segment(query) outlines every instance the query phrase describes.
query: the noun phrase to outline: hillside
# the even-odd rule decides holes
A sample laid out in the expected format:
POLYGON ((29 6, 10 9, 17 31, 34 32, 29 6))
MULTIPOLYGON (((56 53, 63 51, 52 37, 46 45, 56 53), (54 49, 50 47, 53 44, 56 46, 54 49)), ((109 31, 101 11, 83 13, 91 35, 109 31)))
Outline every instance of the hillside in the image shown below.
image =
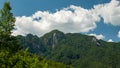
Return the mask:
POLYGON ((106 42, 102 40, 99 40, 92 36, 89 36, 78 33, 70 33, 64 34, 63 32, 56 30, 54 30, 50 32, 41 37, 40 38, 31 34, 29 34, 26 36, 17 36, 17 37, 24 48, 29 48, 28 51, 35 54, 40 55, 48 59, 53 60, 59 62, 65 63, 65 64, 74 66, 76 68, 119 68, 120 66, 120 48, 120 43, 112 43, 106 42))

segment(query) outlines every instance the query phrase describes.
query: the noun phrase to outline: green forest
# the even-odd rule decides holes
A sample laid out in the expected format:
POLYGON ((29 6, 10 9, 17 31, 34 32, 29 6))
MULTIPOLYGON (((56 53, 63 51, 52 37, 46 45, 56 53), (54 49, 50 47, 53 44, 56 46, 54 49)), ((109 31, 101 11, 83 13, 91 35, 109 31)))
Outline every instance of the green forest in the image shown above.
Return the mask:
POLYGON ((64 34, 63 32, 56 30, 54 30, 50 32, 41 37, 37 37, 36 35, 29 34, 26 36, 17 36, 17 37, 21 44, 24 48, 28 48, 28 51, 37 55, 40 55, 49 60, 51 60, 63 63, 67 65, 70 65, 74 67, 75 68, 119 68, 120 66, 120 43, 108 42, 102 40, 98 40, 93 36, 89 36, 77 33, 70 33, 64 34), (55 36, 53 35, 56 34, 55 36))
POLYGON ((20 35, 16 36, 12 36, 12 30, 14 30, 15 22, 16 19, 15 18, 11 12, 12 8, 9 2, 5 2, 2 9, 0 9, 0 68, 120 68, 120 42, 107 42, 102 40, 98 40, 96 37, 92 36, 85 35, 78 33, 66 33, 66 34, 58 30, 53 30, 48 33, 47 33, 41 37, 35 36, 37 35, 28 34, 25 36, 20 35))

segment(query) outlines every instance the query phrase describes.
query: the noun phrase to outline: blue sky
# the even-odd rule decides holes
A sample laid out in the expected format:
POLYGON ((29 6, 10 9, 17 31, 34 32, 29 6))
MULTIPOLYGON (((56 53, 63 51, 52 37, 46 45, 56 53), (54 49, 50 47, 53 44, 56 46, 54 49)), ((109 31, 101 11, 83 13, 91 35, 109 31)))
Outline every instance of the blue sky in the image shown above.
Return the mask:
POLYGON ((107 3, 111 1, 109 0, 63 0, 65 1, 61 0, 36 0, 38 1, 31 0, 27 1, 29 0, 0 0, 0 7, 2 7, 2 5, 3 5, 5 1, 10 1, 11 5, 12 6, 14 15, 17 16, 27 15, 28 16, 36 12, 37 11, 41 10, 42 11, 46 11, 47 10, 53 12, 57 10, 55 9, 59 9, 70 6, 70 5, 74 5, 83 7, 84 8, 89 9, 93 7, 93 5, 104 3, 107 3))
MULTIPOLYGON (((27 20, 27 22, 29 22, 28 18, 31 17, 33 16, 31 15, 37 15, 34 13, 38 13, 38 11, 41 11, 41 14, 46 14, 43 12, 47 11, 46 12, 48 11, 49 14, 47 15, 51 15, 58 12, 65 9, 62 8, 67 8, 67 11, 70 11, 71 7, 69 6, 73 5, 72 8, 75 12, 75 10, 77 11, 76 7, 83 8, 84 10, 82 11, 80 12, 84 12, 85 9, 86 12, 86 10, 90 10, 91 13, 92 10, 91 9, 95 10, 93 11, 100 11, 96 8, 93 7, 96 6, 98 7, 98 3, 99 5, 103 5, 105 6, 103 8, 99 7, 101 10, 102 12, 104 8, 105 7, 107 7, 103 4, 109 4, 109 5, 111 9, 111 5, 119 8, 119 5, 113 5, 113 4, 117 4, 117 2, 112 2, 112 4, 110 4, 108 3, 111 3, 111 0, 36 0, 36 1, 34 0, 0 0, 0 8, 1 8, 4 2, 5 1, 10 1, 11 5, 13 9, 12 11, 15 17, 16 16, 18 21, 19 18, 20 20, 17 22, 16 22, 18 26, 15 27, 18 28, 19 31, 18 30, 17 34, 21 34, 23 35, 28 33, 37 34, 35 35, 40 35, 40 33, 44 34, 45 33, 51 31, 47 29, 44 29, 46 27, 46 28, 48 27, 46 25, 50 26, 49 25, 47 24, 42 24, 40 25, 44 25, 39 27, 42 27, 44 28, 38 28, 38 26, 37 25, 35 29, 33 26, 29 25, 25 28, 20 29, 19 27, 21 26, 18 25, 25 25, 23 20, 27 20), (20 21, 23 22, 22 24, 18 24, 18 22, 20 23, 20 21), (22 30, 27 30, 25 31, 19 32, 21 31, 22 30), (38 34, 37 30, 37 28, 39 32, 40 31, 38 34), (45 31, 47 32, 42 32, 45 31), (43 26, 44 26, 46 26, 44 27, 43 26), (32 28, 34 29, 31 29, 32 28)), ((77 28, 73 28, 76 26, 71 26, 71 23, 66 25, 67 24, 63 25, 57 24, 51 26, 53 28, 49 28, 52 30, 53 29, 57 29, 57 27, 57 25, 62 32, 62 29, 64 33, 66 31, 71 32, 78 32, 86 34, 93 34, 100 35, 104 36, 103 40, 108 41, 110 39, 111 39, 116 42, 120 41, 120 38, 118 38, 118 33, 120 30, 120 22, 118 22, 118 17, 120 20, 120 17, 119 16, 115 17, 117 19, 109 20, 109 15, 112 15, 109 13, 107 17, 104 13, 100 12, 99 12, 101 16, 100 19, 99 21, 99 19, 94 21, 93 20, 95 19, 89 20, 88 21, 93 21, 92 25, 88 28, 89 27, 83 28, 78 28, 80 27, 85 24, 80 22, 79 27, 77 24, 78 30, 77 28), (115 20, 115 22, 117 21, 117 24, 114 23, 115 20), (60 27, 63 27, 65 30, 64 30, 60 27), (71 27, 72 29, 70 30, 69 28, 71 27), (96 26, 94 25, 95 23, 96 25, 96 26), (61 26, 58 26, 59 25, 61 26), (81 30, 82 29, 84 30, 81 30)), ((118 12, 119 15, 120 11, 116 10, 114 13, 118 12)), ((109 10, 112 14, 114 12, 112 12, 109 10)), ((67 16, 66 18, 68 19, 69 17, 67 16)), ((45 17, 40 17, 43 19, 45 17)), ((45 18, 47 21, 48 19, 48 18, 46 19, 46 16, 45 18)), ((31 22, 30 24, 34 22, 30 21, 31 22)), ((100 15, 96 16, 97 17, 99 17, 99 16, 100 15)), ((53 22, 53 23, 57 23, 55 22, 57 21, 53 22)), ((91 15, 93 15, 94 14, 89 14, 91 15)), ((76 21, 71 22, 73 23, 76 21)), ((105 11, 107 14, 106 10, 105 11)), ((87 25, 86 21, 85 22, 87 25)), ((80 10, 82 10, 81 8, 80 10)), ((87 12, 89 13, 89 11, 87 12)), ((39 22, 41 22, 40 20, 39 22)), ((49 22, 48 20, 47 22, 49 22)))

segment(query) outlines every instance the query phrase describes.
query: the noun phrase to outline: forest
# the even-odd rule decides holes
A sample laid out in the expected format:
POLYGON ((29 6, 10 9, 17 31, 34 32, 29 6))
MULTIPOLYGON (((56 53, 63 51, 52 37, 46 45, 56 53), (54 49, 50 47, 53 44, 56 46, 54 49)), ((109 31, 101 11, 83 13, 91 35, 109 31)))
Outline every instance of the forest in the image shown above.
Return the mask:
POLYGON ((110 42, 108 42, 101 40, 96 39, 94 36, 89 36, 77 33, 70 33, 64 34, 63 32, 56 30, 54 30, 50 32, 41 37, 37 37, 36 35, 29 34, 26 36, 20 36, 22 35, 17 36, 18 39, 23 47, 24 48, 28 48, 28 51, 37 55, 43 56, 45 58, 49 60, 51 60, 63 63, 67 65, 70 65, 74 67, 75 68, 119 68, 120 66, 120 43, 110 42))

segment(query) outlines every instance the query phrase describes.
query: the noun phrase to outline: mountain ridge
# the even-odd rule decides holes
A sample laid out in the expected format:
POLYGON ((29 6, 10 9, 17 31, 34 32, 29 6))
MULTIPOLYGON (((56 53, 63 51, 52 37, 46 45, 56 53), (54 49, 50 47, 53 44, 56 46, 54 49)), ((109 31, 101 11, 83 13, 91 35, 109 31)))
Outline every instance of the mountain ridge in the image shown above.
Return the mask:
POLYGON ((46 34, 41 37, 39 37, 31 35, 28 34, 27 36, 23 37, 24 36, 18 37, 18 38, 21 44, 24 48, 28 47, 29 49, 28 51, 36 54, 41 55, 47 59, 52 60, 59 62, 61 62, 67 65, 71 65, 75 67, 76 68, 91 68, 91 67, 96 65, 97 67, 98 68, 106 68, 115 67, 113 66, 119 67, 119 65, 120 61, 116 61, 114 60, 119 60, 120 55, 119 53, 120 43, 112 43, 101 40, 96 39, 94 36, 89 36, 78 33, 70 33, 64 34, 63 32, 56 30, 54 30, 46 34), (23 40, 25 41, 22 41, 23 40))

